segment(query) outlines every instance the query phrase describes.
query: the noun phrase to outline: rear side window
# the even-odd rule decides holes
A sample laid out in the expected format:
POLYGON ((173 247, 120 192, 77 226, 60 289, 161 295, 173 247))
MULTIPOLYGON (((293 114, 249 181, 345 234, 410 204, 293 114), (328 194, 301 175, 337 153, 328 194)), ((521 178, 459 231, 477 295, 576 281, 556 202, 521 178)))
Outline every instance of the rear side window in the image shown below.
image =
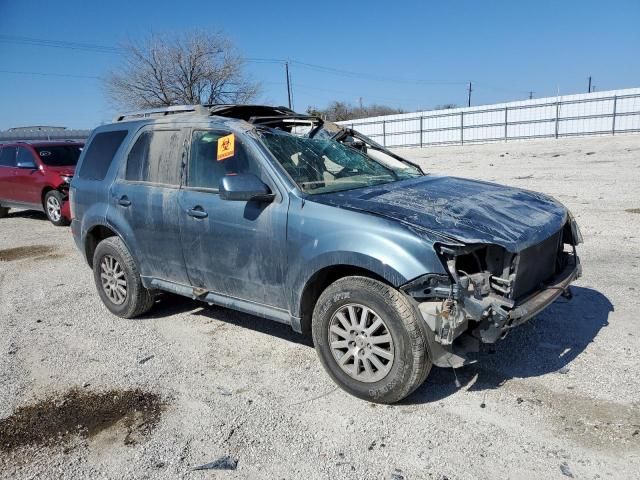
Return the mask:
POLYGON ((81 151, 81 147, 78 145, 54 145, 56 146, 40 147, 36 147, 35 149, 39 156, 41 161, 46 165, 55 167, 60 166, 75 166, 79 158, 81 151))
POLYGON ((0 153, 0 166, 14 167, 16 164, 16 147, 3 147, 0 153))
POLYGON ((107 172, 115 154, 128 132, 124 130, 106 132, 97 134, 89 145, 77 177, 90 180, 103 180, 107 172))
POLYGON ((17 156, 16 165, 20 164, 20 166, 33 165, 34 169, 36 165, 32 152, 28 149, 24 147, 19 147, 17 156))
POLYGON ((179 185, 181 161, 183 149, 181 132, 177 130, 156 130, 143 132, 137 139, 128 156, 125 178, 130 181, 138 181, 169 185, 179 185))

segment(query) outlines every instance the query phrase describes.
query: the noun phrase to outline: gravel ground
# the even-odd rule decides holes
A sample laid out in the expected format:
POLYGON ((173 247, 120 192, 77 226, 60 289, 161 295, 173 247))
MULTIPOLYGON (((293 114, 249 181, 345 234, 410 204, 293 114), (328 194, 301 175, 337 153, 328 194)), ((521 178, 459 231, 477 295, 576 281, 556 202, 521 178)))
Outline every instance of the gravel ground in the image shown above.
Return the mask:
POLYGON ((640 168, 640 135, 403 150, 430 171, 488 180, 545 192, 563 201, 577 215, 586 243, 580 249, 584 270, 571 302, 560 300, 536 318, 513 332, 478 364, 457 370, 458 387, 452 370, 434 369, 426 383, 400 405, 382 406, 358 400, 338 390, 320 366, 310 342, 284 326, 263 319, 169 295, 162 297, 149 316, 135 320, 117 319, 103 307, 95 291, 91 272, 75 249, 69 229, 52 227, 41 214, 13 210, 0 224, 0 420, 0 431, 6 436, 26 428, 41 428, 44 444, 17 446, 0 437, 0 476, 6 478, 307 478, 471 479, 482 478, 637 478, 640 469, 640 379, 637 373, 640 356, 640 333, 637 329, 640 287, 632 280, 640 262, 640 209, 640 168), (229 470, 193 470, 223 457, 229 470), (134 410, 150 403, 154 405, 151 414, 134 410), (86 409, 67 408, 80 400, 86 401, 86 409))

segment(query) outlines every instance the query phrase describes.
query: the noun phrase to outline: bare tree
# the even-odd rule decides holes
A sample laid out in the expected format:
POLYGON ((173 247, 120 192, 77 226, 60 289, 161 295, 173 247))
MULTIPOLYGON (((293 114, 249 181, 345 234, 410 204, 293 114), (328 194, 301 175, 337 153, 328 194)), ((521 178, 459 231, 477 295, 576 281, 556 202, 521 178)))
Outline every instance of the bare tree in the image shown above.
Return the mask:
POLYGON ((197 32, 184 35, 172 36, 154 34, 139 43, 129 42, 124 45, 124 58, 122 64, 105 78, 105 91, 114 104, 122 108, 149 108, 181 104, 247 103, 259 93, 259 84, 251 81, 243 72, 245 61, 226 37, 218 33, 197 32))

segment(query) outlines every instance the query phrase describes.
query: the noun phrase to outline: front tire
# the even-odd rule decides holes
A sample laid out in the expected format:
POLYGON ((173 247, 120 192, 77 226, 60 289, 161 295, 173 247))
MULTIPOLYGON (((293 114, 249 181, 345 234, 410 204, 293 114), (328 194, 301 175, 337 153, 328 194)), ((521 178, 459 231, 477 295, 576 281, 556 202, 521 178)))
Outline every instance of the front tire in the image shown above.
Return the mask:
POLYGON ((320 295, 313 312, 312 331, 316 350, 325 370, 340 387, 354 396, 377 403, 395 403, 406 397, 424 382, 431 368, 428 342, 416 310, 405 295, 394 288, 379 281, 364 277, 353 276, 340 279, 333 283, 320 295))
POLYGON ((122 318, 134 318, 147 312, 153 307, 154 299, 152 292, 143 286, 137 267, 133 258, 122 240, 118 237, 109 237, 98 244, 93 257, 93 265, 94 279, 98 292, 103 303, 112 313, 122 318))
POLYGON ((3 218, 7 216, 9 211, 9 208, 0 206, 0 218, 3 218))
POLYGON ((44 207, 47 218, 56 226, 67 226, 71 223, 62 215, 62 207, 64 200, 62 193, 56 190, 48 191, 44 198, 44 207))

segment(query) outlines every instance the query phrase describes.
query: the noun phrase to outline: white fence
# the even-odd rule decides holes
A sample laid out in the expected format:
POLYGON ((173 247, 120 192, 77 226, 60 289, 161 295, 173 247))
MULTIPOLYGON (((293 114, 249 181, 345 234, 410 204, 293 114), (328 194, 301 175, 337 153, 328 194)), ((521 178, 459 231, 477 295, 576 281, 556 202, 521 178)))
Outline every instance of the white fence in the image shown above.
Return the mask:
POLYGON ((640 132, 640 88, 634 88, 536 99, 475 107, 417 112, 338 122, 342 125, 349 126, 388 147, 442 145, 514 140, 518 139, 594 135, 640 132))

